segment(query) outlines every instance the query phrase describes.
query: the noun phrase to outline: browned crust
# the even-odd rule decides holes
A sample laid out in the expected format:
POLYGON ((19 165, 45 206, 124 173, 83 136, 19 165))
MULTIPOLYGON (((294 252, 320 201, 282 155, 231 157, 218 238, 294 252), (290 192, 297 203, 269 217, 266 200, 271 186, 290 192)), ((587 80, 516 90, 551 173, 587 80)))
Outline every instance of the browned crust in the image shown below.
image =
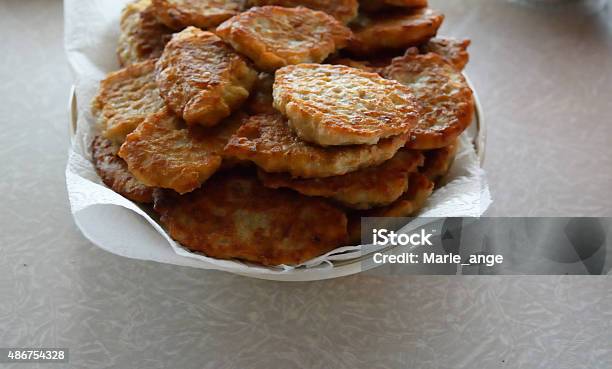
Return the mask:
POLYGON ((432 52, 440 55, 452 64, 457 70, 462 71, 469 62, 469 54, 467 50, 471 43, 471 40, 467 39, 461 39, 461 40, 450 38, 441 38, 437 37, 430 40, 425 44, 420 46, 421 52, 426 53, 432 52))
POLYGON ((288 188, 308 196, 318 196, 331 198, 350 208, 363 209, 388 205, 398 199, 408 188, 409 174, 424 164, 424 157, 420 152, 411 150, 400 150, 393 158, 378 166, 364 169, 341 176, 315 179, 305 179, 293 178, 289 175, 284 173, 271 174, 260 170, 258 174, 261 181, 267 188, 288 188))
POLYGON ((126 68, 109 74, 105 79, 101 81, 97 96, 92 100, 92 113, 97 120, 97 124, 105 137, 118 144, 122 143, 127 135, 133 131, 136 127, 150 115, 154 114, 164 107, 164 100, 159 96, 154 73, 156 60, 153 59, 131 65, 126 68))
POLYGON ((168 27, 178 31, 190 26, 193 26, 204 29, 215 27, 224 21, 238 14, 244 10, 244 0, 153 0, 153 9, 157 18, 168 27))
POLYGON ((399 83, 388 83, 380 75, 341 65, 300 64, 283 68, 277 71, 274 86, 274 107, 287 117, 292 128, 303 140, 324 146, 360 144, 375 144, 381 139, 409 132, 418 119, 416 102, 411 90, 399 83))
POLYGON ((345 47, 352 36, 352 32, 348 28, 331 16, 323 12, 301 7, 289 8, 274 6, 255 7, 228 20, 217 28, 216 33, 236 50, 252 59, 259 69, 271 72, 286 65, 305 63, 318 63, 337 50, 345 47))
POLYGON ((161 222, 173 238, 192 251, 201 252, 210 257, 221 259, 238 259, 269 266, 284 265, 297 265, 330 251, 346 243, 347 237, 347 219, 342 211, 321 200, 306 197, 290 191, 268 189, 261 185, 253 175, 233 172, 218 175, 209 181, 199 190, 182 197, 169 192, 156 192, 155 209, 161 216, 161 222))
POLYGON ((166 109, 150 117, 129 135, 119 151, 119 156, 126 161, 131 172, 142 182, 150 186, 172 189, 179 193, 188 193, 199 187, 221 168, 223 157, 222 151, 229 138, 239 127, 241 120, 229 120, 217 127, 206 130, 200 127, 184 128, 182 122, 166 109))
POLYGON ((404 145, 408 135, 398 136, 382 140, 376 145, 361 145, 330 147, 322 147, 310 144, 299 139, 289 127, 286 120, 279 113, 258 115, 247 118, 242 126, 230 140, 225 149, 226 155, 242 160, 252 161, 269 173, 288 172, 294 177, 307 178, 318 178, 342 175, 361 169, 381 164, 393 157, 398 150, 404 145))
POLYGON ((323 11, 331 15, 345 24, 348 23, 356 17, 359 5, 357 0, 276 0, 249 0, 249 4, 253 6, 259 6, 272 5, 288 7, 296 7, 301 6, 315 10, 323 11))
POLYGON ((117 156, 117 146, 113 145, 111 141, 101 136, 96 136, 92 143, 92 153, 93 163, 96 171, 102 180, 109 188, 132 201, 143 203, 153 203, 153 188, 146 186, 134 177, 129 171, 127 165, 124 160, 117 156))
POLYGON ((431 53, 424 55, 418 55, 414 49, 408 51, 405 56, 394 59, 392 63, 384 72, 384 76, 398 81, 410 87, 420 103, 421 109, 421 117, 417 125, 412 132, 413 138, 407 143, 408 148, 425 150, 439 148, 451 145, 471 123, 474 115, 474 106, 473 93, 463 75, 442 57, 437 54, 431 53))
POLYGON ((248 97, 257 77, 257 73, 244 58, 236 53, 215 34, 190 27, 175 35, 166 47, 157 64, 157 82, 160 93, 169 107, 191 125, 197 124, 209 127, 219 124, 223 119, 230 116, 248 97))
POLYGON ((396 49, 404 49, 422 44, 435 36, 444 19, 444 15, 438 11, 427 8, 413 10, 403 10, 386 13, 367 15, 362 15, 351 27, 354 33, 354 37, 347 50, 356 55, 364 56, 373 55, 383 50, 396 49))

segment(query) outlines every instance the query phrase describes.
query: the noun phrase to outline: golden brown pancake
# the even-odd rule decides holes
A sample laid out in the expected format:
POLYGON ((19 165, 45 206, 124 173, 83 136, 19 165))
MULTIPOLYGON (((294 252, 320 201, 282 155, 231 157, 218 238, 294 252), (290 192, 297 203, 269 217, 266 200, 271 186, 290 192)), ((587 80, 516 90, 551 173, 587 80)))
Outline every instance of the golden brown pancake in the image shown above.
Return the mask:
POLYGON ((225 149, 225 154, 240 160, 252 161, 268 173, 286 172, 295 177, 306 178, 317 178, 343 175, 360 169, 378 165, 392 158, 399 149, 404 146, 408 135, 397 136, 382 140, 376 145, 361 145, 330 147, 322 147, 305 142, 297 137, 288 126, 287 120, 278 113, 257 115, 247 118, 242 126, 230 140, 225 149))
POLYGON ((297 265, 321 255, 345 244, 347 240, 347 220, 345 214, 340 210, 319 199, 306 197, 287 190, 270 190, 261 185, 254 175, 242 173, 223 173, 214 177, 200 189, 190 194, 181 196, 168 192, 157 192, 155 200, 155 209, 161 216, 161 222, 173 238, 192 251, 201 252, 210 257, 221 259, 238 259, 270 266, 283 265, 297 265))
POLYGON ((185 128, 183 122, 166 108, 146 120, 132 133, 127 137, 118 154, 127 162, 130 172, 143 183, 149 186, 172 189, 179 193, 187 193, 193 191, 220 169, 223 158, 223 149, 232 134, 237 130, 241 123, 241 118, 229 119, 217 127, 206 129, 199 127, 185 128))
POLYGON ((167 45, 157 65, 157 82, 160 93, 170 108, 190 125, 198 124, 209 127, 216 125, 238 108, 248 97, 257 77, 257 72, 251 68, 246 59, 236 53, 215 34, 191 27, 173 36, 167 45))
POLYGON ((137 126, 149 116, 156 113, 164 107, 164 100, 160 97, 155 80, 155 60, 149 60, 144 62, 134 64, 124 69, 109 74, 100 84, 98 94, 92 102, 92 112, 104 136, 117 144, 123 143, 127 134, 131 133, 137 126))
POLYGON ((406 144, 409 148, 425 150, 445 147, 453 143, 459 136, 472 122, 474 111, 474 105, 473 94, 463 75, 441 56, 433 53, 418 55, 416 49, 411 49, 402 57, 394 59, 392 63, 383 73, 386 77, 400 82, 411 88, 420 104, 421 116, 417 125, 412 132, 413 138, 406 144))
POLYGON ((425 44, 420 46, 420 50, 425 53, 433 52, 442 56, 454 66, 458 70, 463 70, 469 61, 469 54, 467 50, 471 43, 471 41, 467 39, 459 40, 451 38, 441 38, 437 37, 430 40, 425 44))
POLYGON ((179 31, 189 26, 193 26, 205 29, 215 27, 224 21, 238 14, 244 10, 244 0, 153 0, 153 9, 157 18, 167 26, 175 30, 179 31))
POLYGON ((419 45, 426 42, 431 38, 435 36, 444 19, 443 13, 427 8, 413 10, 400 10, 387 13, 380 13, 367 15, 363 13, 351 26, 355 37, 347 49, 353 54, 361 56, 373 56, 385 50, 394 49, 404 50, 409 47, 419 45))
POLYGON ((409 177, 410 173, 415 172, 419 166, 423 165, 424 157, 420 152, 411 150, 400 150, 393 158, 379 166, 364 169, 344 175, 325 178, 309 179, 292 178, 290 175, 282 173, 272 174, 260 170, 258 174, 261 181, 267 188, 288 188, 308 196, 319 196, 333 199, 346 207, 357 209, 366 209, 388 205, 398 199, 408 189, 409 177))
POLYGON ((300 64, 282 68, 276 72, 274 87, 274 107, 287 117, 292 128, 303 140, 323 146, 330 146, 360 144, 376 144, 381 139, 408 133, 418 120, 417 105, 411 90, 397 82, 390 83, 377 74, 341 65, 300 64))
POLYGON ((255 7, 228 20, 217 28, 216 33, 236 50, 250 58, 260 70, 271 72, 284 66, 303 63, 317 63, 321 62, 338 49, 345 47, 352 36, 352 32, 348 28, 331 16, 326 13, 302 7, 289 8, 274 6, 255 7))
POLYGON ((297 7, 301 6, 315 10, 323 11, 333 16, 337 19, 344 23, 347 23, 354 19, 357 15, 358 8, 358 4, 357 0, 332 0, 334 1, 326 0, 250 0, 249 5, 258 6, 272 5, 288 7, 297 7))

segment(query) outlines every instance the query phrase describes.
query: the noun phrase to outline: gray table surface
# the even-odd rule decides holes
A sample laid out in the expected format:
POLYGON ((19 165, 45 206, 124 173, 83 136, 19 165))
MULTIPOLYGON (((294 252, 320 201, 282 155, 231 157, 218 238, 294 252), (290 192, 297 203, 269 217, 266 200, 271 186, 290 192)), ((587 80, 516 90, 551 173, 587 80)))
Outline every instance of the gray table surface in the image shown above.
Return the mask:
MULTIPOLYGON (((0 216, 0 347, 70 347, 70 368, 267 368, 271 367, 370 368, 612 368, 612 279, 603 277, 417 277, 368 274, 321 282, 294 284, 270 283, 226 274, 124 259, 104 252, 87 242, 73 225, 67 201, 63 174, 68 142, 67 98, 71 81, 62 46, 62 2, 51 0, 4 0, 0 2, 0 122, 1 209, 0 216)), ((611 215, 612 121, 612 24, 610 12, 592 16, 535 11, 502 1, 470 0, 455 2, 431 1, 448 15, 443 33, 473 38, 473 60, 468 70, 482 100, 489 129, 486 167, 495 201, 490 215, 611 215)), ((59 367, 0 364, 1 368, 59 367)))

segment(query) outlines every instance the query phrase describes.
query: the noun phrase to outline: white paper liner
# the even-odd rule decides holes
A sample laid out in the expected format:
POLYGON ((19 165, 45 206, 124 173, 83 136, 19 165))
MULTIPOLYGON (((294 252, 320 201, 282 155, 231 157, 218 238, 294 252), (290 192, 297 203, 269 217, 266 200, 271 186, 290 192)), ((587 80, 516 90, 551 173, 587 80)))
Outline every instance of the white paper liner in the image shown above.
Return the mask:
MULTIPOLYGON (((257 276, 294 273, 296 268, 284 266, 271 268, 235 261, 218 260, 190 252, 172 240, 159 224, 141 207, 117 194, 102 184, 90 160, 89 145, 95 132, 89 103, 96 93, 100 81, 109 72, 118 69, 115 50, 119 32, 119 15, 127 0, 93 0, 89 1, 65 0, 65 47, 76 81, 76 93, 79 102, 77 130, 70 149, 66 175, 67 186, 72 213, 77 224, 87 238, 100 247, 112 253, 131 258, 208 269, 223 270, 245 275, 257 276)), ((446 181, 446 185, 435 192, 422 212, 421 217, 480 217, 491 203, 487 182, 472 144, 473 138, 466 133, 462 136, 456 159, 446 181)), ((333 262, 353 259, 378 249, 371 246, 342 247, 302 265, 314 272, 321 270, 334 268, 333 262)))

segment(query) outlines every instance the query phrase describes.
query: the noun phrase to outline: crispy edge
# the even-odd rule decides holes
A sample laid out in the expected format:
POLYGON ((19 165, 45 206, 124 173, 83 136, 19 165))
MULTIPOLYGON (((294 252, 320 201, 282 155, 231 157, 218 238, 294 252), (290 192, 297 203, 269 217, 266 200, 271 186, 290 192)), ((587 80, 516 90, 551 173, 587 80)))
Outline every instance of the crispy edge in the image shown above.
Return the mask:
MULTIPOLYGON (((153 9, 158 20, 168 27, 178 31, 190 26, 206 29, 212 28, 217 26, 226 20, 238 14, 244 10, 244 0, 225 0, 224 2, 228 2, 237 5, 232 9, 217 8, 218 12, 203 13, 197 9, 190 9, 189 4, 185 5, 179 3, 193 2, 189 0, 187 1, 181 0, 177 1, 165 0, 152 0, 153 4, 153 9)), ((216 8, 209 8, 212 10, 216 8)))
POLYGON ((222 152, 214 152, 206 148, 200 148, 198 134, 201 133, 188 128, 181 128, 180 120, 168 109, 164 109, 158 113, 149 117, 133 132, 127 136, 126 140, 119 150, 118 155, 125 160, 131 173, 143 183, 149 186, 172 189, 181 194, 188 193, 198 188, 214 174, 219 170, 222 164, 222 152), (178 143, 179 155, 189 155, 194 154, 201 149, 199 161, 195 163, 194 157, 184 157, 168 155, 164 150, 173 151, 177 146, 159 147, 169 143, 178 143), (192 166, 186 166, 190 161, 192 166))
POLYGON ((249 5, 254 6, 262 6, 271 5, 289 7, 296 7, 301 6, 315 10, 324 11, 345 24, 348 23, 357 17, 359 5, 358 0, 322 0, 249 0, 249 5))
POLYGON ((253 175, 235 172, 228 172, 216 176, 195 192, 182 196, 166 191, 156 191, 155 196, 155 209, 160 215, 161 222, 173 238, 191 251, 204 253, 206 256, 221 259, 235 259, 257 263, 268 266, 287 265, 298 265, 330 251, 345 244, 348 238, 347 229, 347 218, 343 211, 322 200, 303 196, 286 190, 271 190, 262 186, 253 175), (257 224, 261 219, 255 215, 264 213, 265 220, 272 220, 272 224, 257 224), (239 182, 246 182, 246 187, 239 182))
POLYGON ((392 158, 405 143, 409 136, 408 134, 396 136, 384 139, 375 145, 359 145, 336 147, 320 147, 300 140, 289 128, 284 118, 278 112, 274 114, 263 114, 249 117, 238 131, 230 140, 225 149, 225 155, 242 160, 251 161, 269 173, 289 172, 293 177, 306 178, 321 178, 342 175, 372 166, 378 165, 392 158), (278 139, 273 135, 281 135, 283 142, 270 141, 278 139))
MULTIPOLYGON (((276 72, 274 87, 274 107, 288 118, 289 124, 301 139, 322 146, 338 146, 362 144, 375 145, 382 139, 407 133, 415 126, 418 120, 417 103, 410 89, 400 83, 388 84, 380 75, 341 65, 302 64, 284 67, 276 72), (292 84, 297 77, 291 73, 298 68, 304 70, 314 70, 326 68, 335 73, 351 75, 357 78, 364 78, 381 85, 385 91, 385 97, 395 93, 402 94, 404 102, 401 107, 401 112, 397 110, 393 113, 386 111, 382 117, 379 111, 373 110, 366 116, 362 116, 358 118, 338 115, 327 106, 322 107, 303 98, 300 90, 303 86, 292 84), (355 127, 355 122, 360 123, 360 127, 355 127)), ((393 104, 397 109, 397 101, 393 104)), ((341 89, 346 86, 336 86, 341 89)))
MULTIPOLYGON (((261 70, 272 72, 287 65, 306 63, 317 63, 321 62, 336 50, 346 47, 352 36, 352 31, 337 20, 326 13, 302 7, 292 8, 273 6, 265 6, 261 7, 255 7, 228 20, 219 26, 216 31, 217 35, 227 42, 239 52, 249 57, 261 70), (284 35, 278 32, 272 40, 268 39, 273 35, 263 35, 254 29, 254 25, 260 25, 262 20, 277 22, 284 18, 288 20, 294 19, 295 23, 301 25, 308 19, 312 22, 319 22, 316 32, 308 33, 313 37, 319 37, 316 41, 312 39, 310 48, 306 49, 302 46, 298 49, 290 51, 287 46, 293 44, 290 35, 284 35), (321 27, 327 27, 326 33, 322 31, 321 27), (277 44, 282 42, 283 46, 279 48, 277 44), (281 40, 284 36, 288 40, 281 40)), ((273 28, 266 31, 272 32, 273 28)), ((302 31, 299 36, 304 36, 302 31)))
POLYGON ((92 157, 94 166, 103 183, 116 192, 132 201, 143 203, 153 203, 153 193, 154 189, 143 184, 130 173, 127 165, 124 160, 117 156, 118 147, 109 140, 101 136, 96 136, 92 143, 92 157))
POLYGON ((436 81, 446 88, 453 83, 458 91, 451 96, 442 94, 438 91, 432 96, 430 91, 419 92, 418 86, 409 83, 423 107, 420 120, 416 127, 412 131, 412 137, 407 144, 409 148, 421 150, 430 150, 449 146, 472 124, 475 108, 473 93, 464 76, 440 55, 433 53, 422 55, 418 54, 415 48, 407 50, 406 55, 394 59, 392 63, 382 74, 387 78, 396 79, 405 73, 416 75, 436 75, 439 79, 442 74, 437 70, 440 68, 444 69, 445 83, 436 81), (442 127, 437 125, 441 120, 440 115, 446 116, 444 121, 449 121, 442 127), (429 109, 443 103, 445 105, 436 109, 429 109), (457 80, 451 80, 451 76, 457 80))
POLYGON ((427 8, 414 10, 393 12, 393 14, 385 14, 363 15, 352 26, 354 36, 347 49, 350 53, 360 56, 374 55, 384 50, 393 49, 397 50, 419 45, 424 43, 436 35, 444 19, 444 15, 438 11, 427 8))
MULTIPOLYGON (((158 92, 152 91, 157 89, 154 79, 154 73, 156 58, 138 63, 133 64, 125 68, 107 75, 105 79, 101 81, 98 93, 91 103, 91 110, 93 115, 96 119, 96 123, 102 131, 103 136, 118 144, 124 143, 125 137, 135 129, 148 115, 156 113, 159 110, 143 113, 142 107, 137 114, 119 120, 110 127, 108 125, 109 120, 116 120, 117 115, 121 115, 116 108, 106 108, 112 97, 118 94, 117 88, 124 81, 132 79, 137 79, 147 74, 151 74, 151 79, 145 87, 149 94, 144 93, 141 98, 151 97, 158 92)), ((163 100, 160 96, 157 106, 161 109, 163 106, 163 100)), ((122 94, 122 98, 134 96, 134 90, 130 95, 122 94)))
POLYGON ((160 93, 169 107, 190 125, 200 124, 207 127, 211 127, 216 125, 226 118, 248 98, 257 78, 257 73, 242 56, 236 53, 222 40, 213 33, 190 27, 175 35, 167 45, 156 66, 157 82, 160 93), (209 53, 213 47, 224 53, 210 60, 201 61, 198 57, 197 52, 209 53), (213 63, 227 63, 222 73, 218 73, 219 66, 213 63))
POLYGON ((408 189, 409 179, 409 174, 424 164, 425 157, 420 152, 411 150, 400 150, 393 158, 376 167, 371 167, 341 176, 316 179, 306 179, 292 178, 289 174, 280 173, 272 174, 259 170, 258 175, 264 186, 275 189, 288 188, 308 196, 319 196, 333 199, 347 207, 355 209, 368 209, 388 205, 394 202, 408 189))
POLYGON ((469 62, 469 55, 468 48, 471 44, 471 40, 467 39, 457 40, 459 39, 437 37, 430 39, 427 43, 420 46, 420 51, 425 54, 431 52, 441 55, 443 57, 453 65, 457 70, 462 71, 469 62))

